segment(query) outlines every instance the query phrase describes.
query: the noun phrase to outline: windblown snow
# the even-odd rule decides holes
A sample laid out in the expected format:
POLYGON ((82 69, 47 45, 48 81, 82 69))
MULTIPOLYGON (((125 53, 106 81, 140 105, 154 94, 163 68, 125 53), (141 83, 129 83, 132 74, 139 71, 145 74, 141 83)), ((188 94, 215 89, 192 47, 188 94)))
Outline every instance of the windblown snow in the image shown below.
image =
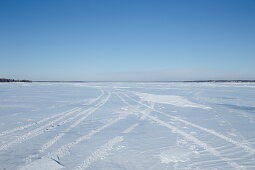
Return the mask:
POLYGON ((255 170, 255 83, 141 83, 129 82, 101 83, 6 83, 0 84, 0 170, 40 170, 75 169, 79 170, 86 169, 128 169, 133 170, 150 169, 154 170, 163 169, 248 169, 255 170))
POLYGON ((144 93, 134 93, 142 99, 140 100, 152 102, 156 103, 167 104, 173 105, 179 107, 194 107, 204 109, 211 109, 210 107, 195 103, 188 100, 183 97, 174 95, 160 95, 144 93))

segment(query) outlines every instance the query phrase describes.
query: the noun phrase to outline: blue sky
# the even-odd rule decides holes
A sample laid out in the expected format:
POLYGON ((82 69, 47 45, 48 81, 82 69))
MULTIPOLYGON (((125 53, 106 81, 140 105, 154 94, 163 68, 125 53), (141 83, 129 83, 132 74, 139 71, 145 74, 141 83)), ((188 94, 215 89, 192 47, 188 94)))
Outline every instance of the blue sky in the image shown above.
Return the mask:
POLYGON ((61 0, 0 0, 0 77, 37 80, 120 80, 153 81, 223 79, 255 79, 255 0, 249 0, 156 0, 152 1, 147 0, 61 0))

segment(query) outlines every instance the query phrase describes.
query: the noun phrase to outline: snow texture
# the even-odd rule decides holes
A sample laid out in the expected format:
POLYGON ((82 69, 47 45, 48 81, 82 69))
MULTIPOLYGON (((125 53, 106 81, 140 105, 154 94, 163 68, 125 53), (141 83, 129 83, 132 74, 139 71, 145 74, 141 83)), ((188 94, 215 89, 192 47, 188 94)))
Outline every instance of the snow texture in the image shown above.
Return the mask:
POLYGON ((85 83, 6 83, 0 84, 0 170, 13 170, 18 169, 22 170, 93 169, 184 169, 255 169, 255 83, 162 83, 158 82, 144 83, 125 82, 105 83, 85 83))

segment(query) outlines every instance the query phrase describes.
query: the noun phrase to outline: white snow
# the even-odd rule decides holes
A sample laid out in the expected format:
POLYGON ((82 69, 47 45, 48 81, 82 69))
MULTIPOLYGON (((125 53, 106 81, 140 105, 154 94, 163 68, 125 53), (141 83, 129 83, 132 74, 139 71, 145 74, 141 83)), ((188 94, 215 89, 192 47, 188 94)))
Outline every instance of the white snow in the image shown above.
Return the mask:
POLYGON ((188 100, 181 96, 171 95, 160 95, 145 93, 134 93, 142 99, 140 100, 151 102, 165 104, 170 104, 179 107, 192 107, 204 109, 211 109, 210 107, 195 103, 188 100))
POLYGON ((126 129, 121 133, 129 133, 133 131, 138 125, 137 123, 132 125, 128 128, 126 129))
POLYGON ((32 163, 21 168, 18 169, 20 170, 55 170, 63 168, 63 166, 59 164, 55 161, 51 159, 45 158, 41 159, 40 159, 36 161, 35 161, 32 163))
POLYGON ((32 83, 28 85, 21 83, 8 83, 0 84, 0 169, 11 170, 19 169, 24 170, 91 169, 153 169, 251 169, 255 169, 255 83, 249 83, 135 83, 123 82, 109 83, 91 82, 89 83, 32 83))
POLYGON ((108 152, 112 150, 114 146, 115 145, 123 141, 124 140, 122 136, 118 136, 110 140, 105 144, 99 148, 90 156, 85 160, 81 164, 74 168, 74 170, 82 170, 88 168, 91 164, 99 159, 103 159, 106 155, 107 157, 108 152))
POLYGON ((189 160, 190 160, 190 156, 192 155, 192 152, 186 149, 178 147, 175 146, 175 147, 168 148, 168 149, 161 152, 160 157, 162 163, 166 163, 166 164, 170 163, 185 162, 189 160))

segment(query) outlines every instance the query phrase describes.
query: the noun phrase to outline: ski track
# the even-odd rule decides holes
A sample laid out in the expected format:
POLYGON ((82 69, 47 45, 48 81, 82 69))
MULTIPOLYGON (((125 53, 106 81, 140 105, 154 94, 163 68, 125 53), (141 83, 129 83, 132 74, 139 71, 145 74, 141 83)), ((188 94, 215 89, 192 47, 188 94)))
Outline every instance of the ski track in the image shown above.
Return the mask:
MULTIPOLYGON (((160 125, 165 127, 171 130, 172 132, 177 133, 185 138, 190 141, 196 144, 204 149, 213 155, 219 158, 223 161, 225 162, 232 167, 236 169, 245 169, 243 168, 245 167, 241 166, 235 162, 234 162, 230 159, 221 155, 221 153, 214 148, 208 145, 204 142, 189 134, 181 130, 176 127, 165 122, 159 119, 158 118, 151 115, 145 114, 147 113, 139 112, 149 119, 152 120, 160 125)), ((141 104, 129 96, 125 94, 121 93, 130 99, 136 102, 137 103, 141 104)), ((144 106, 148 107, 147 105, 144 106)))

